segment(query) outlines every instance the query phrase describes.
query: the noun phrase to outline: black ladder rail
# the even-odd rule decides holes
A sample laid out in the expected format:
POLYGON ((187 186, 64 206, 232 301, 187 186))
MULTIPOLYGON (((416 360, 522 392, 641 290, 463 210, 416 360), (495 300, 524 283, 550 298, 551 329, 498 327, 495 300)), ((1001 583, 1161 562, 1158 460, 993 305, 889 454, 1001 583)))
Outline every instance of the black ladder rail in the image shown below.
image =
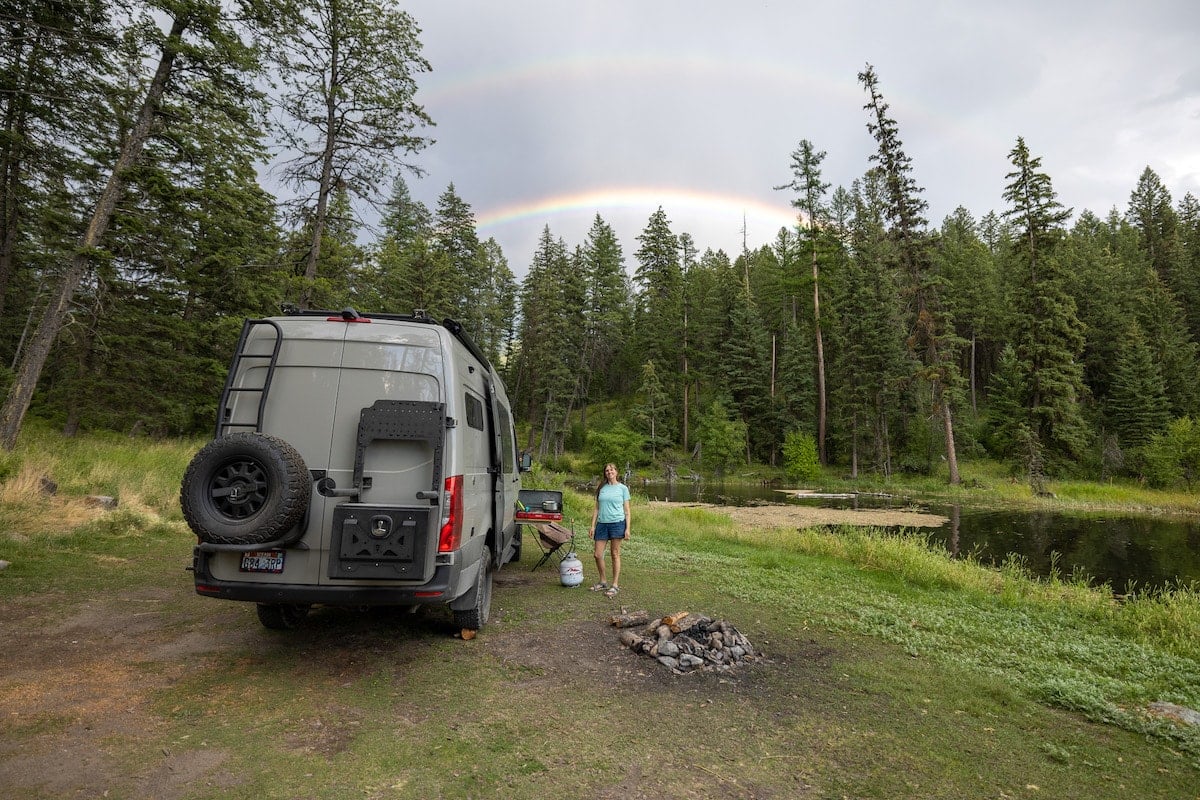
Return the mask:
POLYGON ((247 319, 244 323, 221 396, 214 437, 219 438, 232 428, 253 428, 255 432, 261 432, 266 400, 273 377, 283 338, 282 328, 275 321, 268 319, 247 319), (232 414, 231 398, 235 392, 258 392, 259 396, 255 423, 229 421, 224 418, 226 414, 232 414), (262 387, 240 387, 234 385, 244 359, 259 359, 268 360, 262 387), (271 353, 252 353, 246 352, 250 331, 258 325, 269 325, 274 329, 275 339, 271 353))

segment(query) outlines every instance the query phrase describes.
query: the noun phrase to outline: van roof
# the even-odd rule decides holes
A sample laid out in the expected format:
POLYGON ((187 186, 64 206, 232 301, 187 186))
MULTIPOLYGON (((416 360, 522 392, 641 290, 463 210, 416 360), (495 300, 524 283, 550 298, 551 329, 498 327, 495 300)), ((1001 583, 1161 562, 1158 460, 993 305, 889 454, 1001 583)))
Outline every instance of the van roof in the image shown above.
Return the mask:
POLYGON ((281 312, 286 316, 312 316, 349 322, 375 319, 410 322, 434 325, 439 325, 447 330, 466 347, 469 352, 479 361, 488 372, 492 372, 492 366, 488 358, 466 332, 460 323, 450 318, 444 318, 440 324, 423 309, 416 309, 412 314, 374 313, 361 314, 351 307, 335 310, 301 309, 291 304, 281 305, 281 312))

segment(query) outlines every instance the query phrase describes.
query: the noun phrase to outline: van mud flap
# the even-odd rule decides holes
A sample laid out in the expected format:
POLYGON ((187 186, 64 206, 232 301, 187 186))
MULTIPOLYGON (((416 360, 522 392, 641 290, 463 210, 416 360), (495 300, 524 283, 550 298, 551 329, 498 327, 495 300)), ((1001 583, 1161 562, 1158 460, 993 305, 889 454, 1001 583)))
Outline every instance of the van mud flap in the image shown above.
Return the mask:
POLYGON ((431 508, 392 507, 357 504, 342 504, 335 509, 333 520, 333 542, 330 561, 330 578, 362 579, 421 580, 424 576, 431 508))

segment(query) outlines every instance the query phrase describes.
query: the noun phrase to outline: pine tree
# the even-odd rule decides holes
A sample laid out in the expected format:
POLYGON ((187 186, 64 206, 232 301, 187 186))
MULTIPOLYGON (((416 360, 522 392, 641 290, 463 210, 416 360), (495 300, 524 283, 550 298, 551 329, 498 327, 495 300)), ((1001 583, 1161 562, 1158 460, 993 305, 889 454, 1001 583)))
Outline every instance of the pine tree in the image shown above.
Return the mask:
POLYGON ((1140 245, 1146 256, 1150 265, 1166 285, 1173 288, 1177 285, 1175 272, 1176 230, 1177 220, 1170 194, 1157 174, 1147 165, 1130 197, 1127 217, 1138 230, 1141 236, 1140 245))
POLYGON ((894 252, 900 272, 908 280, 906 289, 911 299, 912 332, 908 339, 922 366, 915 377, 930 384, 934 406, 942 421, 945 452, 950 484, 959 483, 951 399, 958 377, 955 365, 955 351, 960 343, 947 321, 938 302, 930 242, 925 230, 927 222, 923 215, 928 205, 919 196, 921 189, 912 176, 911 158, 905 153, 898 135, 898 124, 888 115, 889 107, 879 92, 877 76, 870 64, 857 77, 871 98, 864 108, 871 115, 867 127, 878 143, 877 153, 871 156, 884 187, 886 216, 890 223, 889 233, 895 241, 894 252))
POLYGON ((456 289, 452 301, 452 316, 461 323, 469 334, 474 335, 483 329, 485 319, 494 299, 489 296, 486 268, 471 206, 459 196, 452 182, 439 197, 434 215, 432 244, 435 253, 443 257, 449 265, 452 277, 451 284, 456 289))
POLYGON ((108 83, 116 69, 117 36, 110 23, 111 11, 106 0, 72 0, 52 3, 45 0, 9 0, 0 12, 0 327, 6 344, 0 350, 4 365, 12 361, 13 347, 8 345, 10 321, 23 321, 23 315, 4 315, 6 308, 33 306, 29 295, 47 264, 40 263, 41 257, 61 258, 65 255, 45 246, 50 237, 43 235, 42 223, 62 212, 56 212, 56 185, 90 181, 88 150, 96 146, 106 126, 97 124, 93 111, 102 106, 108 83))
POLYGON ((1016 294, 1013 305, 1017 310, 1016 352, 1022 366, 1027 393, 1024 403, 1032 444, 1049 457, 1048 467, 1077 460, 1082 456, 1089 435, 1082 414, 1084 391, 1079 357, 1085 344, 1074 301, 1066 291, 1061 266, 1054 253, 1062 236, 1062 226, 1072 213, 1058 203, 1049 176, 1041 171, 1041 159, 1033 157, 1021 137, 1009 155, 1015 171, 1008 173, 1004 197, 1011 205, 1005 216, 1014 222, 1018 235, 1014 242, 1014 254, 1019 273, 1011 280, 1016 294))
MULTIPOLYGON (((683 341, 683 288, 680 246, 679 238, 672 232, 665 212, 660 206, 650 217, 646 227, 637 238, 641 245, 635 255, 638 263, 633 280, 639 291, 636 300, 636 351, 639 362, 655 361, 665 390, 671 398, 679 398, 678 381, 683 341)), ((668 418, 674 421, 681 403, 673 399, 668 418)))
MULTIPOLYGON (((417 25, 407 13, 379 0, 298 0, 292 5, 279 7, 284 13, 266 50, 276 59, 282 91, 278 102, 284 118, 274 131, 291 155, 282 165, 286 183, 302 195, 298 201, 311 236, 303 271, 307 286, 315 285, 321 261, 321 250, 331 202, 338 187, 344 187, 351 197, 374 201, 382 184, 406 166, 402 159, 429 144, 417 131, 431 122, 417 101, 415 75, 431 69, 420 53, 417 25)), ((313 297, 301 294, 300 305, 307 308, 313 297)))
POLYGON ((1178 210, 1176 261, 1173 271, 1176 277, 1176 292, 1183 305, 1185 316, 1192 341, 1200 343, 1200 201, 1189 192, 1179 203, 1178 210))
POLYGON ((154 68, 131 109, 130 125, 122 133, 117 152, 69 263, 58 278, 49 302, 23 354, 0 419, 0 447, 12 450, 41 373, 76 293, 102 252, 103 242, 125 188, 128 171, 138 163, 157 123, 162 121, 164 105, 173 96, 191 96, 234 118, 255 107, 256 89, 252 86, 255 64, 252 51, 240 37, 245 31, 234 26, 214 0, 186 0, 173 5, 169 16, 160 19, 168 27, 164 32, 148 15, 131 25, 129 40, 144 46, 154 68), (227 102, 235 96, 241 101, 234 107, 227 102))
POLYGON ((1126 334, 1127 343, 1116 363, 1112 390, 1106 402, 1106 416, 1123 449, 1140 448, 1148 444, 1154 436, 1164 430, 1171 417, 1166 395, 1166 386, 1162 375, 1140 331, 1135 328, 1126 334))
POLYGON ((989 360, 1002 335, 1001 293, 996 260, 978 235, 976 223, 968 211, 961 206, 943 221, 935 257, 936 269, 943 283, 941 299, 949 317, 955 320, 958 336, 969 344, 964 350, 963 371, 968 377, 971 408, 977 412, 979 378, 984 377, 983 364, 989 360))
POLYGON ((515 332, 517 283, 500 246, 492 237, 481 244, 480 257, 484 272, 484 295, 486 302, 482 310, 482 328, 472 335, 489 359, 499 367, 500 361, 510 349, 515 332))
POLYGON ((812 279, 812 301, 817 379, 817 441, 820 464, 828 464, 826 444, 826 419, 827 411, 826 370, 820 306, 820 270, 819 247, 822 231, 827 226, 829 213, 822 200, 830 184, 822 181, 820 166, 826 155, 825 151, 816 151, 812 143, 805 139, 792 154, 793 181, 775 189, 791 188, 799 194, 791 203, 800 212, 804 239, 810 252, 810 263, 812 279))
MULTIPOLYGON (((733 406, 750 433, 747 446, 764 459, 773 454, 773 446, 781 444, 783 431, 771 422, 772 405, 768 390, 770 365, 764 331, 747 281, 743 279, 730 315, 731 334, 721 350, 721 369, 724 374, 722 385, 732 398, 733 406)), ((747 462, 751 455, 748 451, 747 462)))
POLYGON ((668 445, 670 440, 666 433, 668 415, 670 411, 670 400, 665 390, 654 361, 647 361, 642 367, 640 374, 640 382, 637 393, 638 401, 633 410, 635 418, 643 425, 651 445, 651 458, 657 458, 658 447, 668 445))
POLYGON ((535 435, 540 431, 539 453, 543 457, 553 450, 556 455, 561 453, 565 430, 565 421, 578 390, 579 380, 577 355, 580 345, 581 329, 577 322, 583 312, 583 296, 582 281, 562 240, 555 239, 548 226, 543 231, 521 291, 520 351, 516 359, 514 397, 526 404, 530 430, 528 447, 532 450, 535 435))
POLYGON ((912 355, 905 350, 904 316, 891 248, 895 245, 886 235, 883 213, 882 181, 878 173, 869 173, 865 180, 854 185, 852 195, 855 211, 848 233, 847 247, 855 254, 837 271, 831 291, 832 400, 835 440, 843 446, 850 461, 851 473, 857 477, 860 461, 868 455, 875 468, 886 475, 893 471, 893 432, 900 415, 901 388, 912 371, 912 355))

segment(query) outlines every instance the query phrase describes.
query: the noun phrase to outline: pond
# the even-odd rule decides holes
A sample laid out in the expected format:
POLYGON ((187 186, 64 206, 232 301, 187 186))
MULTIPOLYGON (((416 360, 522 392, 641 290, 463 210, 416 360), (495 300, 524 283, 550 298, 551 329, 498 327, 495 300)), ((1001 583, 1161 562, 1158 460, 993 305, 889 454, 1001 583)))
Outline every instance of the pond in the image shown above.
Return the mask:
POLYGON ((1030 572, 1045 579, 1055 570, 1066 578, 1078 571, 1096 585, 1108 583, 1115 593, 1192 583, 1200 587, 1200 521, 1139 516, 1089 515, 1035 511, 1003 511, 937 504, 914 504, 906 498, 885 498, 862 495, 837 498, 791 498, 768 487, 739 485, 707 485, 679 482, 634 486, 636 492, 653 499, 738 505, 786 502, 830 508, 871 508, 918 509, 949 519, 941 528, 927 529, 930 541, 957 556, 973 554, 984 564, 998 565, 1011 555, 1019 556, 1030 572))

